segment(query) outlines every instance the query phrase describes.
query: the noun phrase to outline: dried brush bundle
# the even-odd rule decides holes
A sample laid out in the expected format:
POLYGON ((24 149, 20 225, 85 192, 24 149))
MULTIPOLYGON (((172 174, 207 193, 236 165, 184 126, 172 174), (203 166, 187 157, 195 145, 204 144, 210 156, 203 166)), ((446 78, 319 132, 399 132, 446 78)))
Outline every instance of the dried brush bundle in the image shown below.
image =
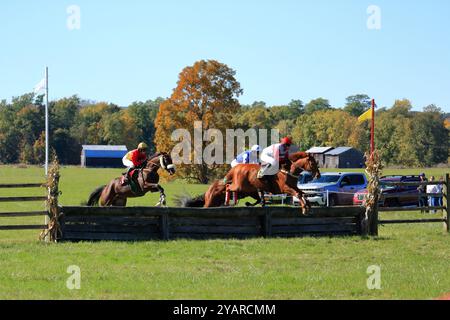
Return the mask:
POLYGON ((46 185, 48 192, 48 198, 46 204, 47 209, 49 213, 49 219, 48 228, 42 231, 40 235, 40 240, 46 240, 56 242, 62 234, 59 222, 58 197, 61 193, 59 190, 59 182, 60 176, 59 172, 60 168, 58 160, 56 155, 54 155, 51 167, 50 167, 48 172, 46 185))

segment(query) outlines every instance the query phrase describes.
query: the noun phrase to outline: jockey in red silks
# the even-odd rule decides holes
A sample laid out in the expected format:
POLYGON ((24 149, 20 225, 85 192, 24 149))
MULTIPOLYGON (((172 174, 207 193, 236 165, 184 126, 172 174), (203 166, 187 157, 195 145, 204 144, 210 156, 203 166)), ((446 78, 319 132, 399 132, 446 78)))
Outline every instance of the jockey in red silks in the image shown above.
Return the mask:
POLYGON ((258 174, 258 178, 261 179, 267 175, 276 175, 279 170, 280 164, 284 164, 289 158, 289 151, 292 144, 291 138, 286 137, 281 140, 281 143, 275 144, 268 147, 263 150, 261 154, 261 160, 263 164, 258 174))
POLYGON ((125 184, 128 182, 129 176, 130 171, 135 168, 138 168, 143 165, 147 158, 147 152, 148 148, 147 144, 143 143, 138 144, 138 148, 129 152, 123 157, 122 161, 123 163, 128 169, 126 173, 125 178, 123 184, 125 184))

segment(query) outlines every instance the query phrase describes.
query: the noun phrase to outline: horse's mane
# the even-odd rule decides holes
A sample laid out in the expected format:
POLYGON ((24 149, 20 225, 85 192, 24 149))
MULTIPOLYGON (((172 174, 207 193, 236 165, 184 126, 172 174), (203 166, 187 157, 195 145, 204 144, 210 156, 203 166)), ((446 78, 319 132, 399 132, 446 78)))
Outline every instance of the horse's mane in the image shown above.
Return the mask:
POLYGON ((289 160, 294 163, 300 159, 306 158, 309 157, 309 154, 305 152, 296 152, 298 153, 294 153, 290 155, 289 156, 289 160))
POLYGON ((149 156, 148 160, 150 161, 160 156, 166 154, 161 152, 157 152, 151 156, 149 156))

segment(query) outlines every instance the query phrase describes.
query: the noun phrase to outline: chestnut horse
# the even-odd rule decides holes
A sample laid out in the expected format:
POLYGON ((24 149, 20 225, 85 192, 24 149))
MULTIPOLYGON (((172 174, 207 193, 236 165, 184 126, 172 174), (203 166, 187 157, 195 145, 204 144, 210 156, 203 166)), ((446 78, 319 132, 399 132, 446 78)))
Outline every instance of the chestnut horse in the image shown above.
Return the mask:
POLYGON ((292 195, 298 196, 301 202, 303 211, 307 204, 297 187, 298 175, 304 170, 312 172, 314 177, 320 177, 320 172, 314 157, 303 152, 298 152, 289 157, 290 161, 276 176, 270 177, 271 181, 266 179, 261 180, 256 177, 257 173, 260 169, 260 165, 239 165, 229 171, 226 177, 223 181, 218 180, 213 183, 205 194, 194 199, 189 199, 181 197, 178 198, 178 204, 182 206, 193 207, 219 207, 224 205, 227 192, 236 192, 239 199, 250 197, 255 199, 256 203, 252 204, 247 202, 246 206, 255 206, 261 203, 265 205, 263 192, 270 192, 274 194, 286 193, 292 195))
MULTIPOLYGON (((237 199, 242 194, 245 196, 250 196, 258 201, 254 204, 249 204, 252 206, 259 204, 265 205, 264 192, 275 194, 286 194, 297 197, 299 199, 303 214, 305 214, 309 205, 302 193, 297 187, 298 179, 298 175, 304 170, 310 171, 315 178, 320 178, 320 172, 314 156, 303 153, 298 153, 290 156, 291 165, 287 164, 275 175, 271 176, 267 176, 262 179, 258 179, 257 176, 260 166, 250 164, 237 166, 230 171, 226 176, 224 181, 232 183, 226 185, 226 193, 231 193, 238 194, 237 199), (298 157, 306 155, 303 159, 298 157)), ((205 197, 205 206, 209 205, 209 199, 205 197)))
POLYGON ((87 205, 90 206, 95 206, 100 204, 100 206, 126 206, 127 198, 141 197, 150 192, 160 192, 160 200, 156 206, 166 206, 166 196, 163 189, 159 184, 159 176, 158 172, 161 168, 166 170, 171 175, 175 174, 175 167, 172 162, 172 158, 166 153, 157 153, 150 158, 147 159, 143 169, 138 169, 138 174, 137 181, 139 184, 140 192, 133 192, 130 184, 122 185, 122 178, 113 179, 108 185, 97 188, 90 196, 87 205))

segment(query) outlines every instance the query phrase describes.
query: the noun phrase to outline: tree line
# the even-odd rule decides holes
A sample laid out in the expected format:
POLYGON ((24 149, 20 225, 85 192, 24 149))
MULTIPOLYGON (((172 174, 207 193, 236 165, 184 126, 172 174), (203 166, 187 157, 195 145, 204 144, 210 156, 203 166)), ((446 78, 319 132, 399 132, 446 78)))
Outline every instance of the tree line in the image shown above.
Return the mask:
MULTIPOLYGON (((347 98, 345 106, 335 108, 326 98, 318 98, 306 103, 297 99, 285 105, 268 106, 264 101, 257 101, 250 105, 241 105, 238 99, 244 91, 235 77, 235 71, 222 63, 213 60, 199 61, 181 71, 176 88, 170 97, 133 103, 125 108, 112 103, 85 101, 76 95, 49 102, 50 144, 63 164, 75 165, 80 163, 81 145, 86 144, 123 144, 132 150, 141 140, 149 143, 152 151, 172 148, 176 142, 170 140, 172 131, 179 128, 192 129, 194 121, 202 121, 204 129, 215 128, 222 130, 229 128, 279 129, 281 135, 289 135, 302 150, 315 146, 352 146, 364 152, 369 150, 370 128, 368 122, 360 123, 356 119, 369 108, 369 95, 357 94, 347 98)), ((450 121, 449 114, 444 114, 440 108, 434 105, 427 106, 420 112, 412 111, 413 107, 408 99, 394 101, 393 106, 378 108, 376 112, 376 147, 380 150, 386 165, 425 167, 448 162, 450 121)), ((45 151, 44 110, 43 96, 28 93, 8 101, 0 101, 0 163, 9 164, 14 163, 43 164, 45 151)), ((214 168, 207 166, 191 166, 183 175, 203 182, 210 178, 214 168)))

